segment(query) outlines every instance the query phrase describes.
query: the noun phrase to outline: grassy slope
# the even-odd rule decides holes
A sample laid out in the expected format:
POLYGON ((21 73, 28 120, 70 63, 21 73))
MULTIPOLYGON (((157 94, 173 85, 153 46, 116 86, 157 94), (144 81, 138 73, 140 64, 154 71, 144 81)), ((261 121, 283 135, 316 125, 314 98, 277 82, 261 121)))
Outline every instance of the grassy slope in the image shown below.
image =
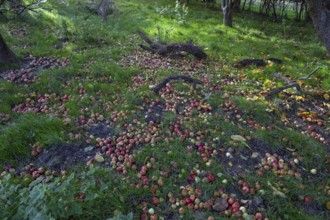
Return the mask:
MULTIPOLYGON (((46 56, 69 57, 71 61, 67 67, 51 70, 40 70, 40 80, 27 86, 0 81, 1 94, 0 111, 10 117, 10 121, 2 121, 1 126, 0 142, 1 163, 13 161, 31 150, 31 146, 37 143, 46 147, 55 142, 64 142, 68 138, 60 132, 63 128, 58 119, 47 119, 45 115, 33 114, 26 116, 12 111, 12 107, 20 103, 32 94, 56 93, 60 96, 67 94, 74 98, 64 104, 69 109, 68 116, 74 122, 65 127, 65 133, 75 132, 75 121, 81 113, 81 109, 89 108, 84 114, 89 116, 93 113, 108 114, 100 105, 96 105, 91 98, 80 99, 77 89, 83 86, 86 90, 89 98, 95 96, 98 91, 102 91, 102 95, 98 97, 99 103, 113 105, 115 110, 136 109, 136 104, 145 97, 155 99, 154 95, 150 93, 146 87, 138 88, 128 88, 125 83, 131 82, 131 77, 144 70, 135 67, 123 68, 118 63, 121 56, 137 49, 140 41, 134 33, 139 29, 156 38, 172 41, 191 41, 204 47, 211 58, 207 72, 214 81, 227 77, 235 77, 243 72, 251 82, 259 81, 262 85, 268 82, 271 73, 280 72, 293 78, 305 76, 316 66, 321 67, 313 79, 307 82, 315 88, 326 91, 330 89, 329 62, 325 50, 314 33, 312 26, 289 21, 273 22, 269 19, 245 13, 235 15, 233 29, 221 25, 222 15, 219 11, 212 11, 199 4, 190 7, 188 15, 183 24, 179 23, 175 14, 157 14, 155 9, 168 5, 167 1, 157 1, 131 0, 129 1, 117 1, 118 12, 108 18, 107 22, 101 22, 100 18, 89 14, 85 7, 85 0, 78 4, 68 0, 69 6, 56 1, 47 3, 53 10, 40 10, 38 14, 33 13, 22 20, 12 20, 1 23, 1 32, 13 50, 22 58, 31 53, 35 56, 46 56), (231 67, 232 63, 238 60, 253 57, 260 58, 277 57, 284 60, 284 64, 269 66, 260 69, 251 67, 243 70, 238 70, 231 67), (59 51, 52 46, 59 43, 57 37, 68 36, 71 40, 59 51), (29 126, 34 127, 38 137, 25 134, 29 126), (21 37, 13 31, 22 29, 26 33, 21 37), (109 78, 115 83, 109 85, 109 78), (221 68, 217 68, 217 64, 221 64, 221 68), (306 65, 311 66, 305 70, 306 65)), ((174 175, 167 177, 159 197, 165 198, 168 192, 179 193, 179 186, 186 184, 187 173, 199 164, 201 168, 216 173, 222 172, 232 185, 238 181, 226 173, 222 165, 215 162, 209 169, 196 154, 183 153, 190 143, 182 142, 178 138, 171 142, 154 145, 148 144, 141 148, 135 160, 140 165, 146 162, 151 155, 156 158, 158 166, 168 166, 173 161, 179 161, 181 179, 174 175)), ((271 174, 261 177, 254 175, 245 178, 253 182, 259 181, 265 188, 266 193, 263 197, 267 202, 268 207, 266 214, 273 219, 280 217, 288 219, 310 219, 317 218, 304 213, 302 207, 296 208, 292 198, 308 195, 313 197, 323 207, 329 199, 324 192, 328 183, 326 179, 320 179, 317 185, 321 189, 315 190, 315 182, 311 180, 301 181, 291 178, 282 179, 288 189, 288 198, 274 197, 266 181, 277 182, 277 177, 271 174)), ((140 210, 131 208, 130 201, 149 201, 151 194, 148 190, 139 190, 116 185, 115 180, 102 177, 103 171, 94 174, 108 184, 114 184, 114 188, 121 194, 120 198, 109 201, 107 191, 101 191, 91 187, 88 195, 99 193, 99 198, 83 205, 84 212, 78 219, 93 217, 101 219, 112 216, 119 211, 126 213, 132 210, 136 215, 140 210), (98 208, 99 204, 103 204, 103 209, 98 208)), ((325 147, 309 138, 287 128, 269 131, 257 130, 251 134, 252 138, 262 139, 264 144, 273 151, 285 146, 298 149, 300 155, 305 158, 304 165, 307 170, 313 168, 324 169, 326 159, 322 156, 319 164, 315 164, 315 157, 325 154, 325 147)), ((196 132, 201 128, 214 131, 215 126, 220 126, 221 132, 212 132, 206 141, 210 142, 217 137, 228 147, 232 145, 229 136, 233 134, 240 134, 242 129, 214 115, 206 119, 211 123, 204 123, 203 118, 197 115, 197 124, 184 124, 196 132)), ((268 105, 264 100, 248 101, 244 98, 234 96, 229 99, 242 109, 246 109, 246 114, 262 125, 276 124, 281 128, 280 112, 270 117, 264 110, 268 105)), ((223 177, 217 179, 215 184, 200 183, 195 185, 204 190, 208 196, 220 186, 225 187, 222 183, 223 177)), ((169 123, 177 117, 167 113, 162 124, 163 132, 167 132, 169 123)), ((226 100, 213 94, 209 100, 210 105, 217 106, 226 100)), ((163 75, 168 75, 172 72, 160 70, 154 81, 159 81, 163 75)), ((252 90, 254 85, 239 84, 237 88, 252 90)), ((155 210, 161 214, 168 214, 164 205, 155 210)), ((149 176, 159 176, 159 170, 150 171, 149 176)), ((73 183, 74 190, 79 191, 80 185, 77 181, 73 183)), ((194 217, 189 210, 185 215, 185 219, 194 217)), ((224 91, 236 91, 232 86, 227 86, 224 91)), ((135 176, 137 171, 129 171, 129 175, 135 176)), ((137 117, 143 118, 144 114, 137 117)))

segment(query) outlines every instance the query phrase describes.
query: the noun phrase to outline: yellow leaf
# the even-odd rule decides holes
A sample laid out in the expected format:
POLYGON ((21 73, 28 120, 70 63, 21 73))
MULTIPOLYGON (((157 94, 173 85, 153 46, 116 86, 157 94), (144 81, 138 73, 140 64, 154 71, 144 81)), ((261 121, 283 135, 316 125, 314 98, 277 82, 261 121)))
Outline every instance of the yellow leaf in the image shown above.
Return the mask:
POLYGON ((299 86, 303 86, 301 85, 304 84, 304 80, 297 80, 297 84, 298 82, 299 86))
POLYGON ((274 63, 273 62, 269 62, 267 65, 267 67, 272 67, 274 63))
POLYGON ((264 85, 268 87, 272 86, 273 82, 272 81, 267 79, 264 83, 264 85))
POLYGON ((104 162, 104 158, 100 153, 96 153, 96 155, 94 157, 95 161, 96 161, 100 163, 104 162))
POLYGON ((324 94, 323 96, 326 101, 329 101, 330 99, 330 98, 329 94, 324 94))
POLYGON ((303 101, 305 99, 301 96, 296 96, 296 101, 303 101))
POLYGON ((281 120, 283 121, 287 119, 287 115, 284 113, 282 113, 281 116, 281 120))
POLYGON ((231 139, 235 141, 244 142, 246 142, 246 140, 243 136, 239 135, 231 135, 231 139))

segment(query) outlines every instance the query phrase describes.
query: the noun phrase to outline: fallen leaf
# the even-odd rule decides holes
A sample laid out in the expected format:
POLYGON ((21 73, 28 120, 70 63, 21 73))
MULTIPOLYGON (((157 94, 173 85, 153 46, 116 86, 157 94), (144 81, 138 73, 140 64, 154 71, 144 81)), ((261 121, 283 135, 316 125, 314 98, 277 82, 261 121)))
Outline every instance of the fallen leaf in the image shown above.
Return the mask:
POLYGON ((304 101, 304 98, 301 96, 296 96, 296 101, 304 101))
POLYGON ((96 161, 100 163, 104 162, 104 158, 100 153, 96 153, 96 155, 94 157, 95 161, 96 161))
POLYGON ((243 136, 239 135, 231 135, 231 139, 235 141, 242 142, 246 142, 246 140, 243 136))
POLYGON ((89 146, 89 147, 84 148, 84 151, 87 152, 93 150, 95 148, 93 146, 89 146))
POLYGON ((253 152, 251 156, 251 158, 257 158, 259 155, 259 153, 257 152, 253 152))
POLYGON ((239 135, 231 135, 231 139, 234 141, 237 141, 242 143, 243 144, 252 151, 252 150, 248 144, 247 145, 246 140, 243 136, 239 135))

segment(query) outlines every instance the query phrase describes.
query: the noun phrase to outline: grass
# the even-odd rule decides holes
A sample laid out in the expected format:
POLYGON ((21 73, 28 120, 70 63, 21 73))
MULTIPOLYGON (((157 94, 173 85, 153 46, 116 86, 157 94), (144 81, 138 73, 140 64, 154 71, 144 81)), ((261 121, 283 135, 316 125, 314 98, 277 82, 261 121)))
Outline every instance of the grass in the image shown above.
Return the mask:
MULTIPOLYGON (((99 16, 89 13, 90 1, 63 1, 46 1, 46 9, 38 9, 36 13, 30 12, 18 18, 6 13, 8 19, 0 22, 0 31, 13 51, 22 59, 27 56, 69 58, 69 63, 65 67, 37 70, 38 80, 30 84, 14 83, 0 79, 0 166, 0 205, 7 208, 0 212, 0 218, 10 218, 16 215, 24 219, 32 219, 40 214, 49 218, 104 219, 132 213, 134 219, 138 219, 145 209, 153 208, 158 215, 164 218, 187 219, 204 219, 211 216, 224 219, 211 209, 201 209, 196 212, 183 205, 184 212, 178 213, 181 206, 172 208, 167 193, 172 193, 181 200, 186 199, 182 194, 182 187, 190 186, 203 190, 202 202, 213 199, 215 191, 222 189, 240 199, 252 199, 258 196, 262 198, 266 207, 260 212, 272 219, 323 219, 330 216, 326 206, 329 201, 329 176, 327 172, 329 145, 310 137, 311 132, 303 133, 306 126, 299 127, 293 121, 303 119, 296 117, 299 110, 296 91, 292 89, 269 101, 262 94, 284 83, 273 78, 272 73, 278 72, 293 79, 305 76, 317 66, 321 68, 305 84, 303 98, 327 109, 325 96, 330 88, 329 67, 330 63, 323 46, 315 34, 311 23, 304 24, 289 20, 277 21, 246 12, 234 14, 234 28, 223 26, 221 10, 210 10, 200 2, 188 5, 188 14, 184 16, 184 10, 175 13, 175 2, 167 0, 150 1, 140 0, 116 1, 117 11, 109 16, 104 23, 99 16), (31 149, 37 145, 47 148, 58 144, 78 142, 85 154, 91 146, 93 153, 101 152, 107 161, 101 165, 76 165, 81 168, 63 175, 41 175, 50 183, 43 183, 27 171, 18 177, 6 165, 16 166, 23 159, 38 163, 38 159, 30 159, 31 149), (186 63, 178 61, 178 67, 166 68, 155 68, 151 62, 136 67, 135 63, 149 54, 137 52, 129 68, 123 64, 122 59, 137 51, 142 41, 135 32, 140 29, 154 39, 166 43, 191 41, 204 49, 210 57, 206 62, 199 62, 190 57, 186 63), (288 165, 294 158, 302 159, 297 166, 303 177, 298 178, 288 175, 280 175, 270 171, 261 176, 255 173, 255 167, 249 165, 251 153, 243 143, 234 143, 232 135, 242 135, 250 146, 261 154, 278 152, 288 165), (143 138, 137 143, 125 148, 133 162, 124 165, 126 174, 116 171, 119 158, 114 162, 96 142, 106 137, 115 142, 120 138, 124 140, 132 134, 143 138), (210 83, 192 90, 192 86, 179 82, 171 83, 174 91, 157 96, 150 90, 150 86, 173 74, 185 74, 188 68, 192 77, 209 79, 210 83), (265 68, 252 66, 242 69, 233 68, 233 63, 246 58, 268 58, 274 56, 283 60, 282 64, 269 63, 265 68), (14 111, 15 107, 30 100, 33 106, 39 105, 38 97, 48 94, 52 97, 47 102, 49 113, 14 111), (242 195, 237 182, 243 179, 252 185, 259 181, 264 191, 242 195), (150 166, 144 175, 150 180, 149 186, 144 186, 140 175, 143 165, 150 166), (293 114, 284 117, 280 105, 296 103, 289 111, 293 114), (239 163, 249 170, 247 175, 232 171, 239 163), (268 182, 285 193, 286 197, 275 196, 268 182), (212 110, 193 108, 189 111, 193 100, 199 101, 198 107, 212 106, 212 110), (148 83, 135 85, 134 76, 144 76, 148 83), (159 117, 160 122, 154 124, 145 122, 149 116, 159 117), (90 132, 108 124, 111 132, 90 132), (20 206, 30 210, 29 217, 18 211, 20 206), (207 144, 207 152, 198 151, 199 144, 207 144), (211 175, 215 175, 215 181, 211 183, 202 179, 211 175), (151 200, 155 196, 161 201, 159 205, 153 205, 151 200), (304 202, 306 195, 314 198, 311 204, 304 202), (76 199, 76 195, 85 195, 86 199, 82 201, 76 199), (225 155, 233 149, 233 160, 225 155), (68 42, 58 41, 59 37, 68 37, 68 42), (309 174, 311 169, 317 169, 317 175, 309 174), (195 182, 188 184, 187 180, 192 177, 195 182), (171 107, 174 103, 178 106, 173 112, 171 107), (64 205, 56 204, 61 197, 64 205), (319 94, 312 97, 308 92, 319 94), (72 206, 72 215, 67 209, 72 206), (187 63, 196 65, 189 68, 187 63), (62 49, 54 49, 59 44, 62 49), (45 209, 40 201, 45 201, 45 209), (227 108, 228 102, 234 105, 227 108), (84 117, 88 123, 81 122, 84 117), (160 178, 163 184, 157 184, 160 178), (148 208, 143 208, 145 201, 148 208), (14 204, 11 209, 7 204, 14 204)), ((323 126, 317 127, 326 131, 328 114, 321 117, 323 126)), ((82 162, 84 164, 92 158, 89 154, 82 162)), ((308 123, 313 126, 318 123, 308 123)))
POLYGON ((1 132, 0 139, 1 137, 0 149, 1 155, 0 159, 1 163, 11 163, 18 159, 28 155, 35 144, 45 147, 49 145, 60 141, 64 139, 63 125, 61 121, 55 118, 50 118, 42 116, 38 116, 31 114, 27 114, 22 116, 12 123, 1 127, 1 132))

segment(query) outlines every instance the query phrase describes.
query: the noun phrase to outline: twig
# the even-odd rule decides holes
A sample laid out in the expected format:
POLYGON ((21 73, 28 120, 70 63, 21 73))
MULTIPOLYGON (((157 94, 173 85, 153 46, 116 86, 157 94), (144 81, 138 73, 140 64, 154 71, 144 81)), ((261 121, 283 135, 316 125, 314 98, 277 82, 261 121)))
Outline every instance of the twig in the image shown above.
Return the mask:
POLYGON ((310 78, 320 67, 315 68, 311 73, 310 73, 305 77, 300 78, 297 80, 306 80, 310 78))
POLYGON ((267 97, 280 93, 280 92, 289 88, 296 88, 298 92, 298 94, 301 94, 302 92, 301 87, 298 81, 304 80, 303 81, 310 79, 309 78, 321 67, 317 67, 310 73, 305 77, 298 78, 297 80, 293 81, 291 81, 287 78, 281 75, 279 74, 281 73, 274 73, 273 76, 274 77, 281 80, 282 80, 289 84, 284 86, 283 86, 279 88, 276 88, 266 94, 267 97))
POLYGON ((288 78, 284 76, 279 73, 276 73, 272 74, 273 77, 279 80, 285 81, 283 82, 290 84, 288 83, 292 83, 291 82, 288 78))

